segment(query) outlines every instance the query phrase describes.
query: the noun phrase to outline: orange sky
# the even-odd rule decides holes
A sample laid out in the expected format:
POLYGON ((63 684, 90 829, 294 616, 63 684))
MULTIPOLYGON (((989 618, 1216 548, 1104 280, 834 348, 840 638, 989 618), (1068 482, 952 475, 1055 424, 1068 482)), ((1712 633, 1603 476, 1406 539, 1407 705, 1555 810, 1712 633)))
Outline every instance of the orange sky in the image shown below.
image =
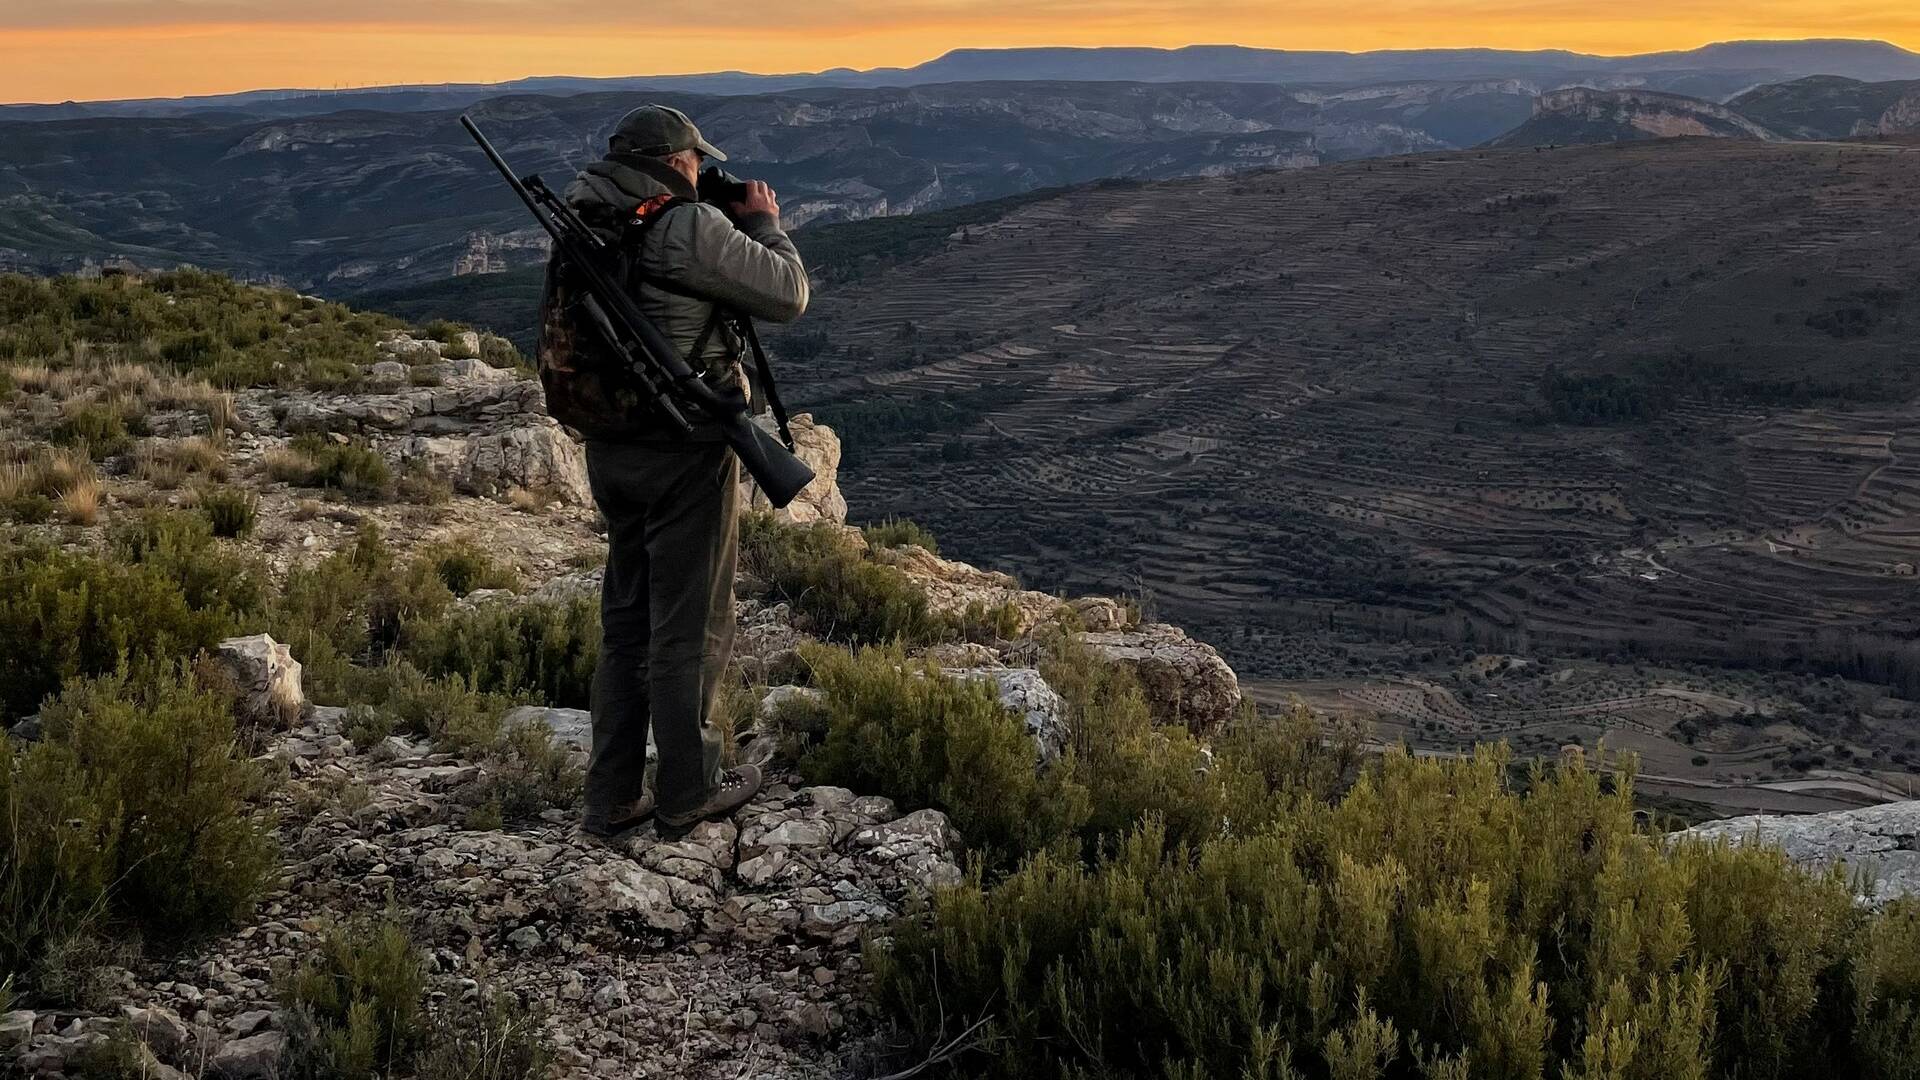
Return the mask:
POLYGON ((1658 4, 1567 3, 1565 0, 836 0, 827 4, 728 2, 726 0, 0 0, 0 101, 46 101, 214 93, 259 88, 471 81, 490 82, 537 74, 624 75, 733 69, 774 72, 913 64, 959 46, 1134 44, 1175 46, 1197 41, 1283 48, 1350 49, 1491 45, 1506 48, 1562 48, 1612 54, 1673 49, 1738 38, 1876 37, 1920 51, 1920 3, 1915 0, 1664 0, 1658 4))

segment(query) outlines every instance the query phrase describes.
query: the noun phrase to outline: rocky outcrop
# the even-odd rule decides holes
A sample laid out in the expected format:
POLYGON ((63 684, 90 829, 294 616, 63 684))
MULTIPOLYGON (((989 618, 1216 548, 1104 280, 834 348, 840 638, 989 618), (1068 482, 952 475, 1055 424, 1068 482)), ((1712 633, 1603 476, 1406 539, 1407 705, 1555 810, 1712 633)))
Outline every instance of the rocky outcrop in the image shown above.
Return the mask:
POLYGON ((302 668, 285 645, 264 634, 223 640, 213 649, 213 659, 231 679, 238 694, 236 709, 241 718, 250 723, 285 727, 296 721, 308 705, 302 686, 302 668))
POLYGON ((1685 136, 1779 140, 1782 136, 1724 105, 1676 94, 1632 89, 1603 90, 1581 86, 1550 91, 1537 97, 1530 120, 1486 144, 1493 147, 1515 147, 1594 144, 1685 136))
MULTIPOLYGON (((391 358, 369 366, 365 388, 352 393, 270 390, 248 391, 235 403, 239 416, 253 431, 291 434, 314 431, 363 436, 397 468, 424 467, 467 495, 499 496, 516 487, 572 506, 591 503, 583 447, 547 415, 538 381, 474 358, 441 359, 442 343, 402 335, 386 339, 379 348, 391 358)), ((473 341, 459 342, 460 351, 476 352, 478 337, 468 332, 473 341)))
POLYGON ((970 610, 980 614, 1007 607, 1014 615, 1010 628, 1015 636, 1029 632, 1036 625, 1058 614, 1063 604, 1059 597, 1020 588, 1017 580, 1003 573, 983 570, 961 562, 944 559, 915 544, 875 550, 872 555, 881 562, 898 567, 923 588, 934 612, 965 616, 970 610))
POLYGON ((1804 815, 1755 815, 1708 822, 1678 834, 1688 838, 1777 845, 1798 864, 1822 868, 1842 863, 1860 877, 1862 902, 1877 906, 1898 897, 1920 895, 1920 801, 1907 801, 1853 810, 1804 815))
POLYGON ((1188 637, 1180 628, 1163 624, 1154 624, 1128 630, 1084 634, 1083 641, 1096 655, 1131 668, 1140 681, 1157 722, 1183 725, 1200 737, 1211 737, 1224 730, 1240 709, 1242 696, 1235 673, 1213 647, 1188 637))
MULTIPOLYGON (((847 506, 838 484, 838 471, 841 459, 841 445, 838 436, 831 428, 815 422, 810 413, 800 413, 790 417, 790 428, 795 444, 794 453, 815 472, 815 478, 788 507, 773 512, 778 519, 791 523, 806 524, 821 521, 845 523, 847 506)), ((766 496, 743 471, 741 483, 742 504, 754 509, 773 510, 766 496)))

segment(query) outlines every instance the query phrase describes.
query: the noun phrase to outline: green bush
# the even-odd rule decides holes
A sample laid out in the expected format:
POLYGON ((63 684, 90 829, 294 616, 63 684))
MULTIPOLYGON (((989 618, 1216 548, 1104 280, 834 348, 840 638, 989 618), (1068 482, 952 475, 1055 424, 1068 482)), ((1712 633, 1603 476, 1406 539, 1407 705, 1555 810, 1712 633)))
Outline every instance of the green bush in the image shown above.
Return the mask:
POLYGON ((247 590, 235 566, 200 552, 181 556, 173 546, 133 565, 44 547, 0 545, 0 637, 9 643, 0 652, 0 713, 9 718, 29 713, 70 678, 110 673, 124 664, 139 672, 170 663, 213 645, 232 631, 233 612, 226 602, 229 587, 247 590), (188 575, 195 595, 190 598, 176 574, 188 575), (223 566, 231 576, 218 581, 213 574, 223 566))
POLYGON ((950 640, 960 635, 955 622, 932 613, 925 593, 902 570, 866 559, 831 523, 800 527, 781 524, 770 515, 755 513, 743 517, 741 537, 741 568, 767 582, 778 596, 805 618, 811 630, 823 638, 860 644, 898 642, 913 644, 950 640))
POLYGON ((268 631, 301 658, 310 693, 356 699, 360 676, 348 669, 355 663, 378 668, 410 622, 430 622, 446 611, 454 598, 432 567, 418 560, 400 563, 373 527, 365 526, 352 546, 317 562, 291 568, 267 615, 268 631))
POLYGON ((551 730, 543 723, 533 719, 504 728, 488 754, 483 775, 472 798, 483 814, 468 821, 471 828, 498 828, 505 824, 528 820, 549 809, 576 805, 581 793, 583 774, 573 763, 570 750, 554 742, 551 730))
POLYGON ((384 458, 363 440, 336 441, 317 432, 296 436, 287 447, 268 456, 268 472, 273 478, 296 486, 335 489, 356 497, 370 499, 384 498, 394 492, 393 474, 384 458))
POLYGON ((426 962, 393 912, 384 917, 341 926, 325 934, 281 983, 281 1003, 288 1017, 288 1041, 279 1074, 289 1080, 369 1080, 392 1075, 406 1066, 426 1041, 427 1020, 422 1004, 426 989, 426 962))
POLYGON ((876 548, 887 548, 908 545, 917 545, 936 555, 939 550, 936 538, 923 527, 908 519, 890 517, 883 521, 864 526, 862 531, 869 545, 876 548))
POLYGON ((473 997, 447 1004, 434 1018, 427 1047, 415 1064, 417 1080, 542 1080, 547 1076, 553 1056, 545 1042, 538 1013, 528 1009, 510 995, 481 988, 473 997))
POLYGON ((461 539, 425 546, 415 557, 425 560, 456 598, 481 589, 517 589, 520 583, 519 575, 512 567, 501 565, 470 539, 461 539))
POLYGON ((1771 850, 1665 842, 1636 828, 1631 790, 1576 762, 1531 774, 1523 792, 1509 787, 1507 753, 1486 748, 1470 760, 1445 761, 1392 753, 1336 802, 1299 797, 1256 828, 1229 827, 1196 849, 1174 844, 1156 819, 1093 863, 1044 851, 995 885, 976 880, 935 897, 929 919, 898 926, 892 947, 870 950, 882 1001, 929 1047, 986 1018, 959 1070, 970 1076, 1371 1077, 1786 1078, 1806 1075, 1895 1076, 1910 1065, 1920 993, 1913 904, 1863 914, 1841 876, 1806 874, 1771 850))
POLYGON ((206 515, 166 510, 147 510, 122 524, 110 534, 109 555, 122 563, 150 568, 160 573, 179 588, 186 601, 194 610, 216 612, 231 625, 258 617, 267 602, 266 573, 257 560, 216 543, 214 521, 206 515))
POLYGON ((1088 816, 1088 793, 1069 762, 1038 772, 1034 746, 1021 719, 997 703, 990 685, 947 678, 931 663, 909 661, 899 649, 874 647, 856 653, 812 645, 802 651, 817 686, 826 693, 827 727, 824 740, 804 757, 800 766, 809 783, 837 785, 890 797, 907 810, 935 805, 946 812, 966 839, 998 863, 1053 843, 1081 828, 1088 816))
POLYGON ((43 738, 24 748, 0 739, 0 806, 10 827, 0 831, 0 959, 10 973, 28 969, 50 951, 119 927, 150 939, 173 941, 225 925, 246 911, 271 883, 277 868, 270 827, 257 806, 269 783, 265 771, 238 751, 230 699, 176 672, 139 680, 118 674, 76 681, 43 709, 43 738))
POLYGON ((437 619, 411 623, 399 650, 408 661, 431 676, 462 675, 477 690, 524 697, 557 707, 589 708, 600 637, 599 605, 595 600, 583 597, 564 601, 485 604, 469 610, 453 611, 437 619))
POLYGON ((252 493, 230 487, 211 487, 199 492, 198 509, 207 518, 214 536, 231 539, 250 535, 256 523, 258 500, 252 493))
POLYGON ((125 410, 106 403, 77 400, 67 404, 59 421, 49 434, 50 440, 58 445, 83 447, 94 460, 120 455, 131 449, 135 431, 130 427, 125 410))

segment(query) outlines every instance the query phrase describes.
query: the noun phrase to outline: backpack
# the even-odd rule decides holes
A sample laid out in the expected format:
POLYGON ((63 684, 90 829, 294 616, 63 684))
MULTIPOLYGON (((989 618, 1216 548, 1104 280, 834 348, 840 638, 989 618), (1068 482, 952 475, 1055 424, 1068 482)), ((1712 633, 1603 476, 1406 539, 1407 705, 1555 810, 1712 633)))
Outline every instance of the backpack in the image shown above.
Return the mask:
MULTIPOLYGON (((665 432, 651 400, 641 391, 622 359, 614 355, 577 309, 586 287, 558 256, 549 258, 540 310, 536 365, 547 399, 549 414, 585 439, 635 439, 665 432)), ((606 268, 610 276, 634 291, 642 284, 684 295, 700 295, 641 269, 641 247, 650 230, 674 207, 689 200, 663 193, 640 204, 628 215, 604 215, 598 220, 584 213, 588 226, 611 237, 616 264, 606 268)), ((771 406, 781 437, 790 450, 794 447, 786 413, 752 320, 717 306, 693 346, 691 355, 700 356, 712 334, 730 328, 737 339, 749 345, 756 361, 756 382, 763 390, 755 399, 771 406)))

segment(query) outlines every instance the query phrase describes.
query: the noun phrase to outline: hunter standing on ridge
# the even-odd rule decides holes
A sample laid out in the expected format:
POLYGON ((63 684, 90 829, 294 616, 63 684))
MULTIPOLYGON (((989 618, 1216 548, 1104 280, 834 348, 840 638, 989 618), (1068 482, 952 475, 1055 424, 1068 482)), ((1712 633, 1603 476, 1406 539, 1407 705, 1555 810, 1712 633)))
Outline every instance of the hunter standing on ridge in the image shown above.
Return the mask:
MULTIPOLYGON (((610 530, 602 601, 603 635, 592 699, 593 747, 585 785, 584 831, 613 836, 654 816, 663 835, 733 813, 758 791, 762 778, 756 766, 720 769, 720 739, 709 722, 731 654, 734 631, 733 584, 737 559, 740 464, 711 422, 696 420, 691 438, 672 432, 608 365, 595 365, 591 342, 574 331, 565 270, 550 262, 538 360, 551 414, 585 438, 590 487, 610 530), (649 724, 659 753, 655 792, 643 790, 649 724)), ((614 131, 607 156, 583 170, 564 194, 572 209, 623 252, 620 271, 640 306, 709 385, 724 394, 746 395, 738 317, 791 321, 803 314, 810 296, 807 274, 796 248, 781 227, 775 193, 758 180, 734 187, 727 207, 697 201, 702 161, 726 159, 679 110, 651 104, 627 114, 614 131)))

